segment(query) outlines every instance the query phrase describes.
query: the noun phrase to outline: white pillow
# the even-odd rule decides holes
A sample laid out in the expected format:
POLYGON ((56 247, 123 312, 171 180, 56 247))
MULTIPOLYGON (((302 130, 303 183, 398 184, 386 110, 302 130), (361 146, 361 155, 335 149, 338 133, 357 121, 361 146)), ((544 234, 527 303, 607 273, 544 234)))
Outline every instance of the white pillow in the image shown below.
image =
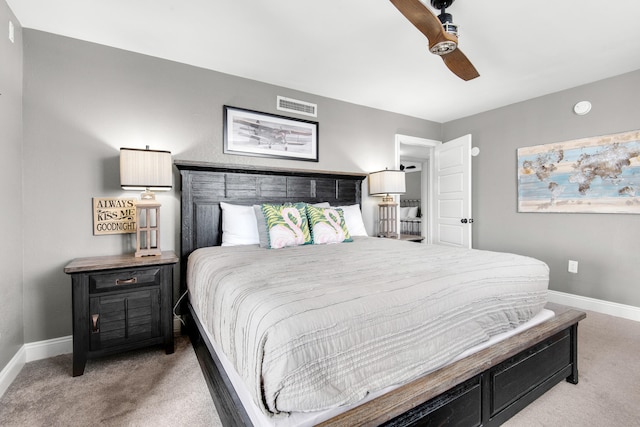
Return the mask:
POLYGON ((410 207, 407 216, 407 218, 417 218, 418 211, 418 207, 417 206, 415 207, 410 207))
POLYGON ((409 214, 411 207, 400 207, 400 219, 405 219, 409 217, 409 214))
POLYGON ((351 236, 368 236, 364 225, 360 208, 360 204, 353 204, 355 205, 343 206, 336 207, 342 209, 346 226, 351 236))
POLYGON ((257 227, 256 218, 254 211, 253 206, 234 205, 220 201, 222 212, 222 246, 250 245, 255 244, 259 244, 259 236, 257 227))

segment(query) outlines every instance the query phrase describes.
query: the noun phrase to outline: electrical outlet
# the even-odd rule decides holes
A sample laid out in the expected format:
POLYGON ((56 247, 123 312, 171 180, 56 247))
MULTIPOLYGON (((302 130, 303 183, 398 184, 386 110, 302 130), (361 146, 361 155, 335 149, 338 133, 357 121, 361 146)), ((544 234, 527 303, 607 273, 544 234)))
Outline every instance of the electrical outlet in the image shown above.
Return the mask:
POLYGON ((173 330, 174 336, 178 336, 181 334, 181 330, 182 326, 181 320, 178 316, 174 315, 173 322, 173 330))
POLYGON ((9 32, 8 36, 10 41, 13 43, 14 43, 15 37, 15 33, 14 35, 15 30, 14 29, 14 25, 11 20, 10 22, 9 20, 9 32))
POLYGON ((568 266, 568 272, 573 273, 578 273, 578 261, 570 260, 569 259, 568 266))

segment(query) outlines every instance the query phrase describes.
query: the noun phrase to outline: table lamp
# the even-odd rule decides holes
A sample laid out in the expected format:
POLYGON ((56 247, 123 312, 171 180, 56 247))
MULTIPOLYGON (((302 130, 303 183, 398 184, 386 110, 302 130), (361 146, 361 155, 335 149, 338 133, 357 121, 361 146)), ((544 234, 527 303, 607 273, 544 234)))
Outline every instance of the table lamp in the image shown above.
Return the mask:
POLYGON ((155 191, 169 191, 172 187, 172 160, 170 151, 150 150, 147 145, 147 149, 120 148, 120 175, 121 187, 125 190, 142 190, 140 199, 136 204, 137 223, 136 228, 136 257, 160 255, 160 203, 155 200, 155 191))
POLYGON ((405 175, 404 171, 387 169, 369 174, 369 194, 375 196, 384 196, 379 206, 378 227, 378 234, 380 237, 393 238, 398 238, 397 227, 397 205, 392 195, 397 194, 402 194, 406 191, 405 182, 405 175))

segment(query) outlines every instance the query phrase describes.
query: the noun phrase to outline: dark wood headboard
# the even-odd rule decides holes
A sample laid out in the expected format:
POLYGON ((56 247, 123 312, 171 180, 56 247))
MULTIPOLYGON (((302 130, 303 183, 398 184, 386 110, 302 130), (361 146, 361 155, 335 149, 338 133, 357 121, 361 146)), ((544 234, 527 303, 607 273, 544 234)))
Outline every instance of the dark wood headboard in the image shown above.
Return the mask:
POLYGON ((334 205, 343 205, 361 203, 361 183, 367 174, 271 168, 184 161, 174 161, 181 175, 181 287, 186 286, 184 282, 188 255, 196 249, 203 247, 221 245, 222 230, 220 202, 248 205, 267 203, 304 202, 314 203, 328 202, 334 205))

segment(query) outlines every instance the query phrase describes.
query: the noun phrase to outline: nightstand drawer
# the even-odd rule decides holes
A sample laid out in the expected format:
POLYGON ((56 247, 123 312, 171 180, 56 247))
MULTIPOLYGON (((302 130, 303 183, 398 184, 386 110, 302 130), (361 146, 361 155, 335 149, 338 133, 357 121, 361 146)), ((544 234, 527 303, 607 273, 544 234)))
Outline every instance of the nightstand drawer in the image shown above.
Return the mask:
POLYGON ((125 269, 114 272, 106 273, 93 273, 89 274, 90 293, 105 292, 115 291, 120 289, 125 290, 133 289, 137 287, 156 285, 160 285, 160 269, 155 267, 140 269, 125 269))

